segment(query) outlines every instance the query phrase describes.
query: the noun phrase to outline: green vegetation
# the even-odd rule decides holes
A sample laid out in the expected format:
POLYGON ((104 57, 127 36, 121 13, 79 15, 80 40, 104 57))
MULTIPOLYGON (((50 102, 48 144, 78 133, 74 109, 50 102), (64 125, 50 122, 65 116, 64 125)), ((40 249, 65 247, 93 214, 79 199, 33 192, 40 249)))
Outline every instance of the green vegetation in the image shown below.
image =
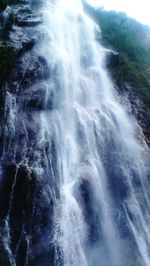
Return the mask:
POLYGON ((94 19, 101 29, 101 41, 104 46, 116 51, 119 54, 107 65, 113 78, 117 85, 121 88, 126 88, 125 84, 129 84, 138 94, 142 95, 144 102, 150 101, 150 28, 147 26, 141 24, 135 20, 126 16, 124 13, 120 13, 113 11, 106 11, 102 9, 95 9, 87 5, 84 5, 87 11, 94 19))
POLYGON ((112 71, 113 76, 119 83, 128 82, 135 87, 142 88, 149 88, 149 93, 150 91, 150 29, 147 27, 128 17, 123 13, 100 11, 99 14, 98 21, 100 25, 102 32, 102 37, 105 43, 110 47, 111 47, 119 53, 118 61, 116 65, 114 64, 112 71))

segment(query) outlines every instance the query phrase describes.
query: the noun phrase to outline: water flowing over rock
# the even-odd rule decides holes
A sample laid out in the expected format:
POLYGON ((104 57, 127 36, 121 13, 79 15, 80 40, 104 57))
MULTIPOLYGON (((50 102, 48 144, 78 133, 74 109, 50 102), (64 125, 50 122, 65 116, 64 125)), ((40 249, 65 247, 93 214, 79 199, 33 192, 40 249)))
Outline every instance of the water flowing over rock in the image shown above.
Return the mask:
POLYGON ((121 105, 105 66, 106 49, 97 42, 95 34, 98 30, 96 25, 87 15, 80 0, 47 0, 43 1, 20 1, 19 5, 8 6, 3 12, 3 18, 10 9, 13 14, 13 24, 9 32, 9 45, 15 47, 15 57, 14 64, 9 72, 9 77, 4 79, 0 88, 3 94, 3 99, 1 104, 0 183, 0 265, 7 266, 141 266, 150 266, 150 214, 149 149, 139 139, 140 129, 135 119, 121 105))

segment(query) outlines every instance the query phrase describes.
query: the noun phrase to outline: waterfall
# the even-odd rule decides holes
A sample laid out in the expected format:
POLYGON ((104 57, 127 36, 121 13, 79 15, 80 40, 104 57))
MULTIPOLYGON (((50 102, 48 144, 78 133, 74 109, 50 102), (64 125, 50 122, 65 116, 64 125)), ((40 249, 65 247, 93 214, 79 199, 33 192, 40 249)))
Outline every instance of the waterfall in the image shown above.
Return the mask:
POLYGON ((43 112, 42 117, 46 126, 41 126, 42 135, 47 134, 52 136, 56 147, 57 167, 57 176, 59 184, 59 198, 56 202, 54 218, 54 241, 56 250, 56 258, 55 265, 61 265, 61 259, 66 266, 88 265, 117 266, 131 264, 128 252, 127 243, 123 243, 121 230, 128 234, 129 230, 137 247, 137 256, 143 265, 149 265, 150 261, 149 246, 150 237, 149 226, 149 201, 147 185, 147 170, 144 164, 144 148, 139 145, 137 137, 137 126, 133 118, 129 117, 117 101, 112 83, 105 68, 105 58, 106 50, 95 39, 96 24, 85 14, 80 0, 60 0, 53 3, 49 1, 45 2, 44 17, 44 26, 45 38, 41 52, 45 51, 53 73, 49 85, 49 93, 53 92, 53 111, 49 114, 43 112), (142 201, 137 197, 142 197, 142 201))
POLYGON ((85 12, 81 0, 45 0, 42 7, 43 23, 38 27, 42 33, 42 37, 36 47, 39 57, 46 59, 50 75, 38 84, 38 82, 29 89, 36 94, 38 86, 42 90, 42 94, 37 95, 42 102, 42 110, 27 113, 23 110, 19 114, 20 106, 10 93, 6 96, 9 108, 6 104, 7 122, 5 133, 7 139, 11 135, 9 145, 4 146, 3 157, 7 153, 17 164, 16 169, 12 168, 11 172, 15 171, 15 178, 10 191, 9 205, 6 217, 5 234, 3 234, 7 243, 7 248, 11 254, 11 265, 20 265, 15 263, 22 239, 27 247, 25 254, 25 265, 30 265, 28 257, 32 254, 32 258, 45 249, 46 259, 31 265, 42 266, 122 266, 150 266, 150 189, 148 177, 149 170, 148 166, 149 158, 148 147, 142 145, 138 134, 139 128, 136 121, 121 105, 105 66, 107 50, 96 39, 96 34, 99 30, 97 26, 85 12), (27 201, 27 208, 30 206, 28 202, 33 201, 33 208, 29 214, 24 207, 23 217, 25 221, 18 232, 18 238, 12 248, 10 243, 12 237, 8 237, 14 210, 15 200, 20 171, 23 171, 23 186, 28 188, 22 192, 31 191, 27 201), (42 184, 38 191, 45 196, 45 201, 34 199, 32 186, 36 186, 36 175, 39 183, 42 184), (16 124, 22 129, 22 140, 15 145, 13 141, 13 136, 16 132, 16 124), (49 208, 48 218, 44 223, 41 217, 49 208), (33 220, 32 224, 36 224, 33 230, 28 222, 29 218, 33 220), (36 213, 36 208, 43 208, 41 216, 36 213), (31 176, 29 183, 29 189, 27 186, 26 175, 31 176), (40 222, 33 218, 35 212, 40 222), (17 145, 21 151, 21 156, 17 152, 17 145), (31 241, 31 231, 34 241, 31 241), (9 149, 15 151, 10 154, 9 149), (36 236, 35 242, 34 232, 36 236))

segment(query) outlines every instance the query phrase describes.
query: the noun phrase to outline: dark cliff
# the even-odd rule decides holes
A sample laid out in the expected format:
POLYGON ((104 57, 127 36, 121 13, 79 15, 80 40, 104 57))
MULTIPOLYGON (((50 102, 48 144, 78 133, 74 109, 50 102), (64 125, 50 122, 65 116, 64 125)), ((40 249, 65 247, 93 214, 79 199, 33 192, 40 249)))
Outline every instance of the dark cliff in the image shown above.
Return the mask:
MULTIPOLYGON (((45 144, 44 147, 40 147, 38 136, 39 127, 38 122, 39 113, 47 106, 47 102, 43 101, 46 91, 42 82, 50 77, 50 71, 46 59, 38 51, 38 45, 43 37, 39 30, 42 20, 40 12, 42 6, 41 1, 6 1, 0 0, 0 74, 0 121, 1 125, 0 134, 0 154, 1 158, 0 183, 0 265, 6 266, 13 265, 14 257, 17 265, 41 265, 45 256, 44 264, 51 254, 51 262, 53 257, 49 241, 47 230, 50 230, 53 208, 53 204, 52 200, 48 201, 46 193, 48 193, 47 180, 48 172, 40 173, 40 166, 45 167, 46 160, 45 157, 49 149, 55 149, 45 144), (43 161, 38 160, 38 153, 42 154, 43 161), (33 167, 34 159, 38 165, 33 167), (8 231, 7 221, 8 221, 10 229, 8 231), (37 152, 33 153, 36 145, 37 152), (26 165, 26 158, 28 161, 28 168, 26 165), (38 84, 35 88, 34 84, 38 84)), ((47 99, 49 109, 51 99, 47 99)), ((51 188, 53 185, 53 180, 51 180, 51 188)))

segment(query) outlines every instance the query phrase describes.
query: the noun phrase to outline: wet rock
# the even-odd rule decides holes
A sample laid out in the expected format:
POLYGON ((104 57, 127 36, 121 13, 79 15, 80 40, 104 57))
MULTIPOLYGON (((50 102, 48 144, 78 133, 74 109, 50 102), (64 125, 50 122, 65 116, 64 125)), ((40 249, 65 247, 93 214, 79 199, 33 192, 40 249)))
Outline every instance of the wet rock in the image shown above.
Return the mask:
POLYGON ((47 62, 45 58, 41 56, 37 56, 39 55, 37 53, 33 51, 28 51, 30 52, 25 53, 25 55, 21 57, 21 58, 17 63, 17 68, 13 70, 12 74, 10 78, 10 82, 12 85, 12 89, 13 89, 15 93, 16 89, 19 93, 20 92, 30 89, 31 86, 38 81, 44 80, 49 78, 50 76, 50 70, 47 62), (15 84, 15 88, 14 86, 15 84))
POLYGON ((101 226, 99 218, 100 216, 100 209, 98 213, 97 212, 95 208, 95 204, 93 190, 89 180, 85 179, 82 179, 79 188, 81 194, 81 198, 83 205, 84 212, 83 210, 83 212, 85 216, 85 220, 88 226, 88 234, 90 243, 94 244, 96 242, 102 237, 101 232, 101 226))
MULTIPOLYGON (((49 232, 51 232, 53 212, 53 195, 55 188, 54 180, 51 182, 53 178, 46 168, 46 157, 50 150, 49 144, 40 144, 38 133, 39 127, 38 112, 47 108, 51 110, 52 106, 51 92, 47 95, 47 87, 42 85, 43 80, 50 79, 50 70, 46 58, 42 55, 40 55, 35 47, 37 40, 40 41, 38 27, 41 22, 40 12, 37 11, 37 2, 40 7, 41 1, 12 1, 10 7, 3 6, 3 11, 0 19, 2 22, 0 31, 3 39, 0 45, 0 69, 2 74, 0 78, 0 89, 1 93, 0 108, 0 114, 2 119, 0 135, 1 144, 0 151, 3 156, 2 163, 2 172, 0 168, 0 228, 3 240, 6 233, 10 232, 10 240, 9 247, 16 261, 17 266, 23 266, 32 263, 36 265, 35 262, 48 263, 48 254, 53 254, 52 248, 49 243, 49 232), (28 166, 24 162, 25 154, 28 159, 28 166), (38 169, 41 167, 43 170, 37 173, 33 168, 38 169), (8 218, 8 224, 5 223, 6 217, 8 218), (32 166, 35 161, 35 167, 32 166), (5 117, 3 115, 5 109, 5 117), (15 117, 17 112, 17 120, 15 117)), ((0 243, 0 264, 3 263, 8 266, 12 265, 9 258, 9 254, 2 248, 0 243)))
POLYGON ((52 92, 50 88, 48 88, 47 84, 44 83, 46 82, 38 82, 30 88, 30 90, 23 94, 22 97, 22 107, 24 111, 34 111, 48 110, 52 110, 53 104, 52 105, 53 99, 53 90, 52 92))
POLYGON ((16 171, 16 165, 13 163, 6 167, 5 172, 2 179, 1 188, 1 193, 0 210, 0 215, 1 219, 3 219, 7 216, 10 204, 11 193, 13 184, 14 183, 14 179, 16 171))
POLYGON ((106 63, 106 68, 112 68, 118 64, 119 64, 119 53, 118 53, 115 51, 111 50, 107 50, 106 54, 105 65, 106 63))
MULTIPOLYGON (((127 83, 128 84, 123 84, 122 87, 116 87, 116 89, 118 92, 120 96, 120 101, 124 106, 127 111, 128 112, 133 114, 137 120, 142 130, 147 144, 150 145, 150 126, 149 128, 150 120, 150 110, 149 97, 147 97, 143 91, 143 93, 142 95, 140 90, 138 94, 138 92, 135 92, 135 90, 131 85, 127 83)), ((141 141, 144 143, 144 142, 142 139, 141 141)))
POLYGON ((25 5, 23 6, 19 6, 19 7, 14 9, 14 24, 20 27, 32 27, 37 26, 42 23, 42 21, 40 13, 37 9, 37 5, 36 8, 36 9, 32 7, 31 9, 31 5, 25 5))
POLYGON ((0 74, 1 72, 0 79, 0 85, 1 87, 3 83, 6 79, 10 73, 15 64, 15 54, 16 52, 14 46, 4 43, 0 43, 0 74))
POLYGON ((28 262, 28 254, 29 244, 29 240, 27 239, 27 235, 24 233, 22 233, 22 235, 20 239, 20 241, 17 252, 16 257, 16 265, 18 266, 23 265, 21 266, 26 266, 28 262))
POLYGON ((5 12, 3 14, 2 31, 1 29, 1 38, 7 39, 9 35, 9 33, 13 26, 14 20, 14 14, 11 8, 7 8, 5 12))
MULTIPOLYGON (((1 96, 0 99, 0 123, 1 123, 3 118, 5 105, 5 91, 3 87, 0 89, 1 96)), ((1 146, 2 142, 0 142, 1 143, 0 146, 1 146)), ((1 147, 0 149, 0 150, 1 151, 1 147)), ((0 152, 0 154, 2 153, 0 152)))
POLYGON ((18 26, 25 27, 31 27, 36 26, 40 24, 41 24, 42 21, 40 19, 36 18, 32 19, 34 18, 30 19, 26 19, 22 20, 24 19, 19 19, 16 21, 16 25, 18 26))
MULTIPOLYGON (((108 149, 107 154, 105 165, 106 168, 107 180, 109 188, 109 190, 115 202, 115 203, 119 201, 119 202, 123 202, 126 198, 130 197, 131 192, 130 188, 130 184, 128 182, 128 178, 127 176, 128 174, 124 168, 120 166, 121 164, 122 163, 118 164, 123 160, 123 158, 119 158, 120 156, 119 151, 117 151, 115 146, 111 147, 111 145, 108 149)), ((130 173, 130 175, 134 175, 134 173, 130 173)))
POLYGON ((30 172, 26 165, 16 165, 14 162, 6 167, 3 178, 2 192, 1 205, 1 219, 7 216, 9 217, 9 226, 11 231, 11 235, 12 243, 11 241, 12 250, 15 252, 18 242, 22 233, 23 228, 26 228, 26 232, 30 230, 30 224, 33 211, 34 199, 36 197, 37 187, 38 182, 36 177, 34 173, 30 172))
POLYGON ((9 256, 9 254, 5 247, 4 240, 3 241, 2 236, 0 236, 0 265, 7 266, 11 266, 12 264, 12 262, 9 256))
POLYGON ((0 0, 0 11, 2 11, 6 9, 7 5, 7 1, 5 0, 0 0))

